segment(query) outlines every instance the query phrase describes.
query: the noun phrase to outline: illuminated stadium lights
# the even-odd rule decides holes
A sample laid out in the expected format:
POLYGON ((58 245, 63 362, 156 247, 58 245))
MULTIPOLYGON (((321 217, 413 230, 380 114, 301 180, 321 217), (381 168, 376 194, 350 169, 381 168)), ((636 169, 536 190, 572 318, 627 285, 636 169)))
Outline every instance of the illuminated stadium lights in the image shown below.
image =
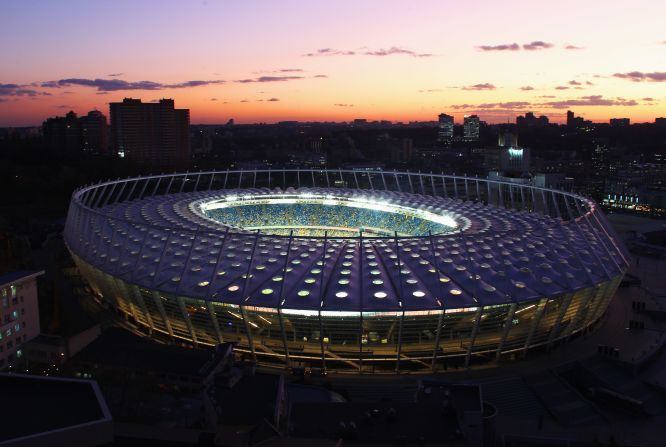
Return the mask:
POLYGON ((86 187, 73 194, 64 235, 67 244, 86 281, 106 302, 151 333, 196 344, 236 343, 236 350, 266 366, 306 365, 331 370, 363 372, 436 371, 447 365, 467 366, 512 358, 568 340, 595 323, 604 312, 628 266, 626 252, 594 202, 575 194, 475 178, 414 173, 302 170, 188 173, 127 179, 86 187))
MULTIPOLYGON (((447 227, 446 231, 454 231, 459 224, 454 217, 445 212, 441 213, 436 213, 418 208, 391 203, 385 200, 377 200, 370 197, 337 197, 331 194, 318 194, 309 192, 294 194, 283 194, 279 196, 262 194, 258 195, 247 194, 226 196, 222 199, 199 203, 191 207, 194 212, 200 212, 204 217, 216 220, 224 219, 227 215, 216 216, 213 211, 239 207, 246 207, 266 205, 292 205, 296 204, 319 205, 331 207, 340 206, 403 215, 423 219, 447 227)), ((240 221, 238 226, 250 230, 260 230, 295 229, 304 228, 304 225, 243 225, 240 221)), ((384 229, 365 225, 368 231, 373 230, 380 232, 388 232, 384 229)), ((323 225, 312 225, 311 227, 319 229, 334 228, 323 225)), ((353 231, 353 227, 348 226, 343 228, 353 231)))

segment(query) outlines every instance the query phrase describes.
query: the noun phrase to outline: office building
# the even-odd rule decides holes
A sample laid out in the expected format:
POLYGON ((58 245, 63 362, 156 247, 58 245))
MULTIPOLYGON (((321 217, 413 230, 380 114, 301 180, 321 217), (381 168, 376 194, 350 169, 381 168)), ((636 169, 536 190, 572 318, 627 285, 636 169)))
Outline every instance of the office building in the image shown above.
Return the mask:
POLYGON ((470 115, 464 117, 464 141, 475 141, 479 140, 480 126, 480 118, 476 115, 470 115))
POLYGON ((445 143, 449 142, 453 139, 454 127, 454 117, 443 113, 438 116, 438 142, 445 143))
POLYGON ((189 167, 190 157, 189 128, 189 109, 175 109, 173 99, 162 99, 156 103, 142 103, 140 99, 125 98, 122 102, 110 103, 111 129, 113 150, 120 156, 147 166, 154 171, 164 170, 183 169, 189 167))

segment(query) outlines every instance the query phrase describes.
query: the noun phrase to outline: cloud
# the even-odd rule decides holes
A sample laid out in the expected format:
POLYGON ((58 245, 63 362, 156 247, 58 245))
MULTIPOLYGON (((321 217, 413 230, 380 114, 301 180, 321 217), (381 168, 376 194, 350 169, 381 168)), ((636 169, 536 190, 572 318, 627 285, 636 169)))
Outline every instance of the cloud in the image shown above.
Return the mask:
POLYGON ((583 47, 572 45, 566 45, 564 48, 567 50, 582 50, 585 48, 583 47))
POLYGON ((107 76, 112 77, 118 77, 124 75, 124 73, 110 73, 112 74, 108 74, 107 76))
POLYGON ((453 105, 451 107, 456 110, 463 109, 502 109, 509 110, 522 109, 529 108, 532 104, 526 101, 509 101, 511 102, 489 103, 485 103, 474 105, 469 104, 453 105))
POLYGON ((529 91, 534 90, 534 87, 530 86, 524 86, 520 87, 520 90, 525 91, 529 91))
POLYGON ((64 109, 71 109, 69 110, 73 109, 73 106, 69 105, 58 105, 54 107, 57 107, 55 108, 64 109))
POLYGON ((312 53, 308 53, 304 55, 305 57, 328 56, 349 56, 357 54, 353 51, 337 50, 329 48, 323 48, 319 49, 312 53))
MULTIPOLYGON (((319 49, 314 52, 304 54, 305 57, 328 56, 353 56, 359 54, 369 56, 377 56, 381 57, 393 55, 405 55, 417 58, 426 58, 435 56, 434 54, 418 52, 400 47, 396 46, 392 46, 388 48, 381 48, 374 50, 367 49, 361 53, 350 50, 340 50, 329 48, 323 48, 319 49)), ((366 48, 365 46, 360 49, 366 48)))
POLYGON ((280 68, 282 69, 266 70, 261 70, 253 72, 251 73, 255 74, 284 73, 301 73, 306 71, 300 68, 280 68))
POLYGON ((662 82, 666 81, 666 72, 646 72, 632 71, 634 72, 622 73, 617 73, 613 74, 613 77, 630 80, 636 82, 648 81, 655 82, 662 82))
POLYGON ((210 101, 217 101, 217 98, 211 98, 210 101))
POLYGON ((555 89, 558 90, 567 90, 571 87, 565 86, 556 86, 555 89))
POLYGON ((440 92, 443 90, 441 89, 426 89, 424 90, 418 90, 419 93, 427 93, 440 92))
POLYGON ((369 51, 364 52, 363 54, 371 56, 386 56, 400 54, 418 58, 433 57, 434 55, 430 53, 420 53, 410 50, 394 46, 393 46, 388 49, 381 49, 369 51))
POLYGON ((577 106, 634 106, 638 105, 638 102, 634 100, 629 100, 622 98, 614 98, 616 99, 605 98, 601 95, 592 95, 590 96, 584 96, 577 99, 564 100, 560 101, 553 101, 542 104, 544 106, 552 108, 567 108, 577 106))
POLYGON ((571 81, 569 81, 568 84, 574 86, 580 86, 583 84, 577 81, 573 80, 571 81))
POLYGON ((523 44, 523 49, 526 50, 531 51, 547 49, 551 48, 555 45, 542 41, 534 41, 532 42, 527 44, 523 44))
POLYGON ((143 81, 131 82, 119 79, 96 79, 74 78, 69 78, 56 81, 49 81, 41 83, 41 87, 52 88, 57 88, 75 85, 95 88, 99 91, 147 90, 154 90, 175 89, 195 87, 207 85, 221 84, 226 81, 220 80, 194 80, 171 84, 167 84, 150 81, 143 81))
POLYGON ((477 84, 469 86, 464 86, 460 88, 463 90, 472 91, 491 90, 495 90, 496 88, 493 84, 487 83, 483 83, 481 84, 477 84))
POLYGON ((650 97, 649 97, 642 98, 642 101, 645 101, 650 102, 655 101, 655 98, 650 97))
POLYGON ((29 88, 25 85, 13 84, 0 84, 0 95, 5 97, 10 96, 25 96, 29 97, 46 96, 51 96, 51 94, 47 92, 42 92, 29 88))
POLYGON ((351 104, 339 103, 335 103, 334 106, 339 107, 352 107, 355 105, 351 104))
POLYGON ((276 102, 281 101, 277 98, 273 97, 272 98, 265 100, 268 102, 276 102))
POLYGON ((488 45, 481 45, 476 48, 482 51, 519 51, 520 47, 516 42, 511 44, 488 45))
POLYGON ((244 103, 246 103, 250 101, 246 99, 245 99, 244 99, 239 102, 244 103))
POLYGON ((257 78, 236 80, 235 82, 240 83, 254 83, 277 82, 281 82, 293 80, 303 79, 303 76, 288 75, 286 76, 262 76, 257 78))
POLYGON ((328 78, 328 75, 322 74, 318 74, 311 77, 315 78, 328 78))

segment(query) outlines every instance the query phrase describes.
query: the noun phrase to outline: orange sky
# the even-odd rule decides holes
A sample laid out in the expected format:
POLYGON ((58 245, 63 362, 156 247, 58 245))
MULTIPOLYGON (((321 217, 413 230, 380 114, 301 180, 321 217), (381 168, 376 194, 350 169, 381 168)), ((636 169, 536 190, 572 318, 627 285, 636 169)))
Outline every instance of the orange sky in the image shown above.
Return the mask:
POLYGON ((397 121, 435 120, 438 113, 452 113, 459 122, 464 114, 476 113, 489 122, 514 121, 516 115, 530 110, 559 122, 568 108, 593 121, 606 121, 612 117, 630 117, 633 122, 652 122, 657 116, 666 116, 666 33, 663 29, 666 1, 561 1, 549 3, 522 1, 329 1, 169 1, 59 2, 26 0, 5 5, 0 20, 0 40, 3 44, 3 63, 0 72, 0 126, 38 125, 48 116, 61 115, 71 109, 81 114, 95 108, 108 114, 108 102, 134 97, 148 101, 166 97, 175 98, 177 107, 190 108, 192 123, 222 123, 233 117, 239 123, 287 120, 318 120, 385 119, 397 121))

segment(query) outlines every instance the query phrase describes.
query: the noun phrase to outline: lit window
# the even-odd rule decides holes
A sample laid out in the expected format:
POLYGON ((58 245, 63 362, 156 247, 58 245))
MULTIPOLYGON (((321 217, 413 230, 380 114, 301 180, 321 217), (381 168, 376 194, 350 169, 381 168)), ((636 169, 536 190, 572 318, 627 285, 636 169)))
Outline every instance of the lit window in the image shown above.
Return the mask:
POLYGON ((339 291, 341 292, 338 292, 334 295, 338 298, 346 298, 348 295, 348 293, 343 291, 339 291))
POLYGON ((377 298, 382 299, 387 297, 387 293, 385 292, 381 292, 381 291, 379 292, 375 292, 374 295, 377 298))
POLYGON ((264 295, 269 295, 273 293, 273 289, 267 288, 265 289, 263 289, 261 293, 264 295))
POLYGON ((232 285, 228 287, 228 291, 230 292, 234 292, 238 291, 240 287, 237 285, 232 285))

